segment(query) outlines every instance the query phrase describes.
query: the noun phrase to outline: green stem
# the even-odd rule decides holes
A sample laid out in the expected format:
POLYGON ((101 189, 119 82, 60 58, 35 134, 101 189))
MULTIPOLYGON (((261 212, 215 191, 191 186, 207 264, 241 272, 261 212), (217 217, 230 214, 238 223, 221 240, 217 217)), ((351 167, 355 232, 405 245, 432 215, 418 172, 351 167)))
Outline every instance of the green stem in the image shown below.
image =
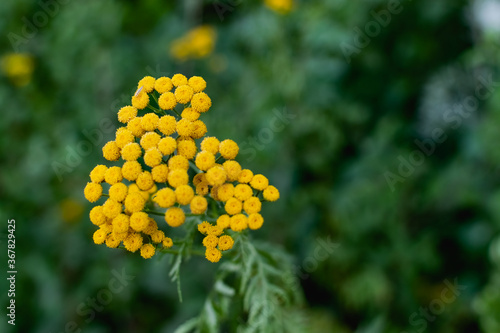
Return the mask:
POLYGON ((216 163, 221 159, 224 157, 222 155, 218 157, 215 161, 216 163))
POLYGON ((109 194, 102 193, 102 196, 107 197, 109 197, 109 194))
POLYGON ((165 213, 158 212, 150 210, 144 210, 144 212, 147 212, 145 213, 161 216, 165 216, 165 213))

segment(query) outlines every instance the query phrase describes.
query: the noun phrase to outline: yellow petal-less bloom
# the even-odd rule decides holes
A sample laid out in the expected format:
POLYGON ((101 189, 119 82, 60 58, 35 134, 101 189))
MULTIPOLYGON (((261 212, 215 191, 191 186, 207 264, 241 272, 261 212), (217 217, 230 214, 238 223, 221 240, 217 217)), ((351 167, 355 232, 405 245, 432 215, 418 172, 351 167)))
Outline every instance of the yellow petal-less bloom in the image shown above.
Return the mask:
POLYGON ((193 132, 193 123, 190 121, 186 119, 182 119, 178 121, 176 125, 176 130, 179 135, 189 137, 193 132))
POLYGON ((239 176, 240 175, 242 170, 240 164, 237 162, 233 160, 229 160, 225 162, 224 161, 223 166, 227 174, 227 179, 232 182, 238 180, 239 176))
POLYGON ((131 119, 127 124, 127 129, 130 130, 135 137, 140 137, 144 134, 144 130, 141 125, 142 119, 142 117, 138 117, 131 119))
POLYGON ((168 136, 174 133, 176 129, 176 121, 175 117, 169 115, 165 115, 160 118, 158 125, 158 130, 160 130, 164 135, 168 136))
POLYGON ((130 217, 130 227, 134 230, 138 232, 142 231, 149 226, 149 217, 147 213, 143 212, 134 212, 130 217))
POLYGON ((155 147, 153 147, 148 149, 144 155, 144 161, 146 165, 153 168, 154 167, 160 164, 162 161, 163 156, 159 149, 155 147))
POLYGON ((142 151, 141 148, 138 143, 133 142, 124 146, 121 152, 121 155, 124 160, 129 161, 135 161, 142 155, 142 151))
POLYGON ((232 230, 238 232, 247 229, 248 225, 248 217, 242 214, 238 214, 233 216, 230 219, 230 226, 232 230))
POLYGON ((188 185, 180 185, 182 186, 178 186, 175 190, 176 199, 179 204, 184 205, 190 204, 190 203, 194 196, 194 191, 192 187, 188 185))
POLYGON ((129 234, 128 231, 127 232, 119 233, 117 233, 113 232, 113 235, 116 240, 122 241, 127 238, 129 234))
POLYGON ((115 233, 124 233, 128 231, 130 224, 130 219, 128 215, 124 214, 119 214, 119 215, 115 217, 112 221, 113 231, 115 233))
POLYGON ((184 156, 180 155, 175 155, 170 158, 168 162, 168 166, 170 170, 180 169, 185 170, 187 171, 189 168, 189 162, 184 156))
POLYGON ((260 213, 253 213, 255 214, 250 214, 248 218, 248 227, 253 230, 256 230, 260 228, 263 224, 264 220, 260 213))
POLYGON ((162 77, 158 79, 157 79, 154 87, 157 92, 161 94, 162 94, 169 91, 173 88, 173 85, 171 79, 167 77, 162 77))
POLYGON ((144 244, 140 249, 140 253, 143 258, 145 259, 149 259, 154 256, 155 252, 155 249, 153 245, 151 244, 144 244))
POLYGON ((198 231, 203 234, 206 235, 207 235, 208 231, 211 226, 211 224, 206 221, 204 221, 198 225, 198 231))
POLYGON ((96 230, 93 235, 93 240, 95 244, 103 244, 105 241, 107 236, 104 230, 100 229, 96 230))
POLYGON ((140 88, 139 88, 135 95, 132 98, 132 106, 138 109, 139 110, 146 108, 149 103, 149 95, 144 91, 143 90, 139 91, 140 88))
POLYGON ((178 154, 183 156, 190 160, 193 159, 197 151, 196 145, 194 141, 188 140, 178 140, 177 144, 177 148, 178 154))
POLYGON ((205 124, 205 123, 200 120, 197 120, 192 123, 192 127, 193 129, 191 135, 192 138, 197 139, 202 138, 207 132, 207 128, 205 124))
POLYGON ((140 173, 143 171, 142 168, 141 164, 135 160, 131 160, 133 161, 127 161, 123 164, 122 169, 122 177, 130 181, 135 181, 140 173))
POLYGON ((187 107, 189 108, 186 108, 182 111, 181 116, 183 118, 193 122, 196 121, 200 117, 200 113, 197 112, 192 109, 193 108, 187 107))
POLYGON ((163 247, 169 249, 167 248, 171 248, 173 246, 173 242, 171 238, 167 237, 166 236, 162 242, 163 247))
POLYGON ((221 260, 222 255, 221 251, 215 248, 207 248, 205 253, 206 259, 214 263, 215 263, 221 260))
POLYGON ((203 239, 202 244, 207 248, 215 248, 218 244, 218 237, 214 235, 208 235, 203 239))
POLYGON ((108 141, 102 149, 103 155, 104 158, 110 161, 117 161, 120 157, 120 149, 114 141, 108 141))
POLYGON ((172 207, 167 210, 165 214, 165 220, 169 226, 174 227, 178 227, 182 225, 185 221, 185 215, 182 209, 181 209, 177 207, 172 207))
POLYGON ((124 183, 118 182, 111 186, 109 190, 109 197, 112 199, 116 200, 117 202, 121 202, 125 200, 126 196, 127 196, 128 188, 124 183))
POLYGON ((175 204, 176 198, 175 192, 172 189, 168 188, 163 188, 158 191, 154 196, 153 194, 153 201, 163 208, 167 208, 172 206, 175 204))
POLYGON ((92 203, 95 202, 101 198, 102 194, 102 187, 100 184, 94 183, 87 183, 87 184, 84 190, 84 195, 87 200, 92 203))
POLYGON ((213 186, 218 185, 222 185, 226 180, 227 176, 225 171, 223 167, 217 166, 213 166, 207 171, 206 175, 206 179, 209 184, 213 186))
POLYGON ((215 225, 211 225, 208 230, 207 233, 208 235, 212 235, 219 236, 223 233, 223 229, 220 227, 215 225))
POLYGON ((264 176, 260 174, 257 174, 256 176, 255 174, 250 182, 250 186, 255 189, 258 190, 263 190, 267 188, 269 184, 268 179, 264 176))
POLYGON ((244 201, 251 197, 253 194, 252 188, 249 185, 245 184, 239 184, 235 187, 234 194, 234 195, 238 200, 243 201, 244 201))
POLYGON ((89 214, 89 217, 91 221, 93 224, 98 226, 104 224, 106 221, 106 216, 104 215, 102 206, 96 206, 92 208, 89 214))
POLYGON ((155 220, 151 218, 149 218, 149 222, 147 227, 141 232, 144 233, 144 234, 152 236, 154 234, 158 231, 158 226, 155 220))
POLYGON ((217 188, 217 196, 219 200, 223 202, 227 202, 229 199, 233 198, 234 194, 234 188, 233 184, 229 183, 226 183, 217 188))
POLYGON ((206 93, 202 92, 201 92, 199 93, 194 94, 191 100, 191 106, 195 112, 203 113, 209 110, 212 104, 210 98, 206 93))
POLYGON ((240 174, 238 178, 238 182, 243 184, 247 184, 248 183, 252 180, 253 176, 253 172, 251 170, 247 169, 243 169, 240 174))
POLYGON ((151 239, 153 243, 160 243, 164 240, 165 236, 164 232, 160 230, 158 230, 151 235, 151 239))
POLYGON ((233 247, 234 243, 234 241, 232 237, 228 235, 224 235, 219 238, 218 246, 219 250, 224 251, 229 250, 233 247))
MULTIPOLYGON (((215 163, 215 156, 211 152, 205 151, 201 151, 196 155, 195 164, 200 170, 205 171, 211 168, 215 163)), ((198 184, 194 184, 195 186, 198 184)))
POLYGON ((141 138, 140 143, 141 147, 145 150, 147 150, 154 147, 157 147, 160 140, 161 140, 161 136, 158 133, 154 132, 146 132, 141 138))
POLYGON ((219 152, 219 148, 220 142, 217 138, 213 137, 205 137, 201 143, 201 150, 210 152, 211 153, 215 155, 216 154, 219 152))
POLYGON ((291 0, 265 0, 265 4, 267 7, 280 14, 286 14, 292 10, 293 6, 293 1, 291 0))
POLYGON ((230 198, 226 203, 224 209, 225 207, 225 211, 230 215, 235 215, 241 213, 242 208, 243 206, 242 202, 235 198, 230 198))
POLYGON ((122 181, 123 177, 122 175, 121 168, 116 166, 115 166, 108 168, 108 169, 105 173, 105 180, 108 184, 112 185, 122 181))
POLYGON ((146 199, 138 192, 131 192, 129 187, 129 192, 125 200, 125 206, 126 210, 133 213, 134 212, 138 212, 143 210, 145 205, 146 199))
POLYGON ((261 201, 256 197, 252 197, 244 201, 243 206, 243 208, 247 214, 259 213, 261 209, 261 201))
POLYGON ((122 204, 112 199, 108 199, 103 205, 103 212, 105 216, 111 219, 113 219, 117 216, 122 212, 122 204))
POLYGON ((159 117, 154 113, 147 113, 142 117, 141 122, 141 126, 146 132, 153 131, 158 127, 159 120, 159 117))
POLYGON ((206 82, 202 77, 198 76, 192 76, 188 81, 189 86, 192 88, 195 93, 202 92, 206 87, 206 82))
POLYGON ((206 177, 205 173, 197 173, 193 178, 193 185, 197 186, 197 185, 201 183, 206 182, 206 177))
POLYGON ((162 164, 156 166, 152 168, 152 171, 151 171, 153 179, 156 183, 163 183, 167 182, 169 169, 167 165, 162 163, 162 164))
POLYGON ((125 145, 134 141, 134 136, 131 131, 126 128, 122 127, 116 131, 115 143, 119 148, 123 148, 125 145))
POLYGON ((143 191, 147 191, 153 187, 154 186, 154 182, 151 173, 148 171, 144 171, 138 175, 136 182, 137 186, 143 191))
POLYGON ((0 68, 4 73, 12 82, 15 86, 21 87, 27 85, 31 80, 32 74, 34 67, 34 61, 33 56, 28 53, 7 53, 1 57, 0 62, 0 68))
POLYGON ((216 35, 215 29, 210 26, 204 25, 195 28, 189 31, 184 35, 172 42, 170 52, 172 56, 180 60, 185 60, 189 58, 202 58, 208 56, 213 50, 215 45, 216 35))
POLYGON ((142 91, 144 91, 147 93, 148 93, 152 92, 155 86, 155 81, 157 80, 153 77, 149 76, 146 76, 138 82, 138 88, 139 90, 142 86, 142 91))
POLYGON ((214 187, 213 185, 210 191, 210 195, 214 200, 219 201, 219 199, 217 195, 218 189, 218 187, 221 185, 215 185, 214 187))
POLYGON ((118 118, 119 122, 123 123, 127 123, 133 119, 137 116, 138 111, 135 107, 131 106, 125 106, 120 109, 118 113, 118 118))
POLYGON ((209 190, 209 186, 208 182, 203 182, 196 185, 196 194, 204 196, 204 195, 208 194, 209 190))
POLYGON ((191 213, 194 214, 204 214, 206 210, 208 205, 207 201, 203 196, 199 195, 197 195, 191 200, 190 205, 191 213))
POLYGON ((269 185, 263 192, 263 196, 265 200, 273 202, 274 201, 278 200, 280 196, 279 192, 277 188, 271 185, 269 185))
POLYGON ((174 153, 174 152, 177 148, 177 143, 175 139, 171 137, 167 136, 169 137, 162 138, 158 143, 158 148, 162 154, 166 156, 174 153))
POLYGON ((120 239, 116 239, 114 235, 113 234, 109 234, 106 239, 105 243, 107 247, 112 248, 117 248, 119 245, 121 241, 120 239))
POLYGON ((182 185, 186 185, 188 183, 189 179, 188 173, 185 170, 181 169, 173 169, 175 170, 170 170, 168 176, 168 181, 169 185, 175 188, 182 185))
POLYGON ((158 103, 161 109, 166 110, 171 110, 176 107, 177 101, 173 92, 166 92, 162 94, 161 94, 158 100, 158 103))
POLYGON ((122 241, 126 249, 131 252, 135 252, 141 247, 143 243, 143 239, 140 233, 130 233, 128 237, 122 241))
POLYGON ((222 141, 219 146, 219 151, 222 156, 226 159, 234 159, 237 155, 239 151, 239 148, 237 144, 233 140, 227 139, 223 141, 222 141))
POLYGON ((182 104, 186 104, 190 102, 192 97, 194 93, 193 88, 186 84, 185 85, 181 85, 177 87, 174 94, 178 103, 182 104))
POLYGON ((178 87, 183 85, 187 85, 188 83, 187 77, 182 74, 175 74, 172 78, 172 82, 175 87, 178 87))
POLYGON ((226 229, 229 228, 230 224, 230 219, 231 219, 229 215, 225 214, 219 216, 216 223, 218 224, 216 225, 222 229, 226 229))
POLYGON ((90 176, 90 178, 93 183, 100 183, 104 181, 104 175, 108 168, 104 165, 98 165, 91 171, 90 176))

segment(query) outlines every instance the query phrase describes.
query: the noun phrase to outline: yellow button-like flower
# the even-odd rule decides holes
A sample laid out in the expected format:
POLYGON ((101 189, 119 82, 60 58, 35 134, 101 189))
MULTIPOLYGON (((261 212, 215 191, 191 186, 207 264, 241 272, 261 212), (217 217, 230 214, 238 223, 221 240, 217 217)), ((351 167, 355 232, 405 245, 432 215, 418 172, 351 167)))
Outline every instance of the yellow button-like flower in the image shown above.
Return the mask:
POLYGON ((278 200, 280 196, 279 192, 277 188, 271 185, 269 185, 263 192, 263 196, 265 200, 273 202, 274 201, 278 200))
POLYGON ((151 244, 145 244, 140 248, 140 252, 141 256, 145 259, 148 259, 154 256, 155 252, 155 249, 153 245, 151 244))
POLYGON ((239 176, 240 175, 242 170, 240 164, 237 162, 233 160, 229 160, 225 162, 224 161, 223 166, 227 174, 227 179, 232 182, 238 180, 239 176))
POLYGON ((123 123, 127 123, 133 119, 137 116, 138 111, 135 107, 131 106, 125 106, 120 109, 118 113, 118 118, 119 122, 123 123))
POLYGON ((135 137, 140 137, 144 134, 144 130, 141 125, 142 119, 142 117, 138 117, 131 119, 127 124, 127 129, 130 130, 135 137))
POLYGON ((193 178, 193 185, 197 186, 198 185, 201 183, 206 182, 206 177, 205 173, 197 173, 193 178))
POLYGON ((186 77, 182 74, 175 74, 172 78, 172 82, 175 87, 178 87, 183 85, 187 85, 188 81, 186 77))
POLYGON ((234 196, 241 201, 244 201, 251 197, 253 195, 253 191, 251 187, 249 185, 245 184, 238 184, 235 188, 234 192, 234 196))
POLYGON ((100 199, 102 195, 102 187, 100 184, 96 183, 87 183, 87 184, 84 190, 84 195, 87 200, 92 203, 100 199))
POLYGON ((232 230, 238 232, 247 229, 248 225, 248 220, 246 216, 242 214, 238 214, 233 216, 230 218, 230 226, 232 230))
POLYGON ((212 225, 208 230, 207 234, 210 235, 220 236, 223 232, 223 229, 220 227, 216 225, 212 225))
POLYGON ((123 164, 122 169, 122 177, 130 181, 135 181, 140 173, 143 171, 142 168, 141 164, 135 160, 131 160, 133 161, 127 161, 123 164))
POLYGON ((132 106, 138 109, 139 110, 146 108, 149 103, 149 97, 147 93, 142 89, 141 91, 138 90, 134 96, 132 98, 132 106))
POLYGON ((242 202, 235 198, 231 198, 226 202, 225 207, 225 211, 230 215, 235 215, 241 213, 242 208, 243 206, 242 202))
POLYGON ((154 148, 149 148, 144 155, 144 160, 145 164, 152 168, 158 165, 162 162, 163 155, 162 154, 158 148, 152 147, 154 148))
POLYGON ((205 137, 201 143, 201 150, 207 151, 215 155, 216 154, 219 152, 219 148, 220 142, 216 137, 205 137))
POLYGON ((125 206, 126 210, 132 213, 134 212, 138 212, 143 210, 145 205, 146 199, 142 196, 140 192, 131 192, 129 187, 129 192, 125 200, 125 206))
POLYGON ((217 166, 217 165, 212 167, 207 171, 206 175, 206 179, 209 184, 213 186, 217 185, 221 185, 226 181, 227 177, 226 173, 223 167, 217 166))
POLYGON ((206 82, 202 77, 198 76, 192 76, 188 81, 189 86, 192 88, 195 93, 202 92, 206 87, 206 82))
POLYGON ((170 170, 168 176, 168 181, 169 185, 175 188, 182 185, 186 185, 188 183, 189 179, 188 172, 187 174, 186 170, 180 169, 173 169, 175 170, 170 170))
POLYGON ((156 222, 154 219, 150 218, 149 217, 149 221, 148 226, 141 232, 147 235, 151 236, 157 232, 158 231, 158 227, 156 222))
POLYGON ((256 197, 252 197, 244 201, 243 206, 243 208, 247 214, 259 213, 261 209, 261 201, 256 197))
POLYGON ((105 231, 101 229, 96 230, 93 235, 93 240, 95 244, 102 244, 105 242, 107 235, 105 231))
POLYGON ((138 82, 138 88, 139 90, 142 86, 142 91, 144 91, 147 93, 148 93, 152 92, 155 86, 155 81, 157 80, 153 77, 149 76, 146 76, 138 82))
POLYGON ((210 98, 207 94, 203 92, 199 92, 199 93, 194 94, 191 100, 191 106, 195 112, 203 113, 209 110, 212 104, 210 98))
POLYGON ((198 224, 198 231, 203 234, 206 235, 208 234, 208 231, 211 226, 210 222, 204 221, 202 223, 198 224))
POLYGON ((293 5, 293 1, 291 0, 265 0, 265 3, 267 7, 280 14, 286 14, 292 10, 293 5))
POLYGON ((118 182, 111 186, 109 190, 109 197, 112 199, 116 200, 117 202, 121 202, 125 200, 126 196, 127 196, 128 188, 124 183, 118 182))
POLYGON ((191 200, 190 205, 191 213, 194 214, 204 214, 207 208, 207 199, 200 195, 197 195, 191 200))
POLYGON ((229 228, 230 224, 230 219, 231 219, 229 215, 225 214, 224 214, 220 216, 219 216, 216 222, 218 227, 222 228, 220 229, 225 229, 229 228))
POLYGON ((167 210, 165 214, 165 220, 169 226, 174 227, 178 227, 182 225, 184 223, 185 219, 185 215, 182 209, 181 209, 177 207, 172 207, 167 210))
POLYGON ((266 189, 269 185, 268 179, 264 176, 260 174, 257 174, 256 176, 255 174, 250 182, 251 187, 252 187, 257 190, 262 190, 266 189))
POLYGON ((188 140, 182 139, 184 140, 178 140, 177 144, 177 148, 178 154, 183 156, 190 160, 193 159, 197 151, 196 145, 194 141, 188 140))
POLYGON ((141 148, 138 143, 133 142, 124 146, 121 152, 121 155, 124 160, 129 161, 135 161, 142 155, 142 151, 141 148))
POLYGON ((228 235, 224 235, 220 237, 218 243, 218 247, 221 251, 225 251, 230 249, 233 247, 234 243, 234 241, 232 237, 228 235))
POLYGON ((207 128, 205 124, 205 123, 200 120, 197 120, 193 122, 192 126, 193 130, 191 136, 192 138, 197 139, 202 138, 207 132, 207 128))
POLYGON ((134 141, 134 136, 131 131, 124 127, 120 127, 116 132, 115 142, 116 144, 119 148, 123 148, 125 145, 134 141))
POLYGON ((225 202, 234 197, 234 188, 233 184, 229 183, 226 183, 218 187, 217 192, 217 196, 219 200, 225 202))
POLYGON ((218 244, 218 237, 214 235, 209 235, 205 237, 204 238, 202 242, 203 246, 204 246, 207 248, 215 248, 218 244))
POLYGON ((122 181, 123 177, 122 175, 121 168, 116 166, 115 166, 108 168, 106 172, 105 173, 105 180, 108 184, 112 185, 122 181))
POLYGON ((189 108, 186 108, 182 111, 181 116, 183 118, 193 122, 196 121, 200 117, 200 113, 197 112, 192 109, 193 108, 187 107, 189 108))
POLYGON ((168 136, 174 133, 176 129, 176 121, 175 117, 169 115, 165 115, 160 118, 158 125, 158 130, 160 130, 164 135, 168 136))
POLYGON ((120 214, 117 216, 112 220, 113 232, 119 234, 123 233, 128 232, 128 231, 130 224, 130 219, 128 215, 124 214, 120 214))
POLYGON ((117 248, 119 245, 121 241, 120 239, 116 239, 114 236, 114 234, 109 234, 106 239, 105 243, 107 247, 112 248, 117 248))
POLYGON ((151 173, 148 171, 144 171, 138 175, 136 182, 137 186, 143 191, 147 191, 153 187, 154 186, 154 182, 151 173))
POLYGON ((161 109, 166 110, 171 110, 176 107, 177 101, 173 92, 166 92, 162 94, 161 94, 158 100, 158 103, 161 109))
POLYGON ((215 263, 221 260, 222 255, 221 251, 215 248, 207 248, 205 253, 206 259, 214 263, 215 263))
POLYGON ((130 217, 130 227, 134 230, 138 232, 142 231, 148 226, 149 222, 149 217, 147 213, 143 212, 134 212, 130 217))
POLYGON ((248 227, 253 230, 256 230, 260 228, 263 224, 264 220, 260 213, 253 213, 255 214, 250 214, 248 218, 248 227))
POLYGON ((108 168, 104 165, 98 165, 91 171, 90 176, 90 178, 93 183, 100 183, 104 181, 104 175, 108 168))
POLYGON ((154 147, 157 147, 160 140, 161 140, 161 136, 155 132, 147 132, 141 137, 140 144, 144 150, 147 150, 154 147))
POLYGON ((122 212, 122 204, 112 199, 108 199, 103 205, 103 212, 105 216, 111 219, 113 219, 117 216, 122 212))
POLYGON ((239 151, 239 148, 237 144, 232 140, 229 139, 222 141, 219 146, 219 151, 222 156, 226 159, 234 159, 237 155, 239 151))
POLYGON ((141 122, 141 126, 146 132, 153 131, 158 127, 159 120, 159 117, 154 113, 147 113, 142 117, 141 122))
POLYGON ((208 194, 209 190, 209 186, 208 182, 203 182, 196 185, 196 194, 203 196, 207 194, 208 194))
POLYGON ((166 164, 162 163, 162 164, 156 166, 152 168, 152 171, 151 171, 153 179, 156 183, 163 183, 167 182, 169 169, 168 168, 166 164))
POLYGON ((195 164, 200 170, 205 171, 209 169, 214 166, 215 162, 215 156, 211 152, 205 151, 201 151, 196 155, 195 164))
POLYGON ((194 191, 191 186, 187 185, 180 185, 182 186, 178 186, 175 190, 176 199, 178 203, 182 205, 186 205, 190 203, 194 196, 194 191))
POLYGON ((193 97, 194 91, 193 93, 193 88, 186 84, 185 85, 181 85, 177 87, 174 94, 178 103, 182 104, 186 104, 190 102, 192 97, 193 97))
POLYGON ((164 232, 160 230, 158 230, 151 235, 151 239, 153 243, 160 243, 164 240, 165 236, 164 232))
POLYGON ((113 235, 116 240, 122 241, 128 237, 129 233, 128 234, 128 229, 127 232, 119 233, 117 233, 113 232, 113 235))
POLYGON ((126 249, 131 252, 135 252, 141 247, 143 243, 143 239, 140 233, 134 233, 136 232, 128 234, 130 235, 125 239, 124 238, 123 243, 126 249))
POLYGON ((102 206, 96 206, 92 208, 89 214, 90 219, 93 224, 98 226, 104 224, 106 221, 106 216, 104 215, 102 206))
POLYGON ((193 123, 190 121, 186 119, 182 119, 178 121, 176 125, 176 130, 179 135, 189 137, 193 132, 193 123))
POLYGON ((116 161, 119 159, 120 155, 120 149, 114 141, 110 141, 106 143, 102 149, 103 155, 104 158, 110 161, 116 161))
POLYGON ((177 143, 175 139, 169 136, 168 137, 162 138, 158 143, 158 147, 161 153, 166 156, 169 155, 173 154, 177 147, 177 143))
POLYGON ((160 78, 156 80, 154 88, 158 93, 162 94, 169 91, 173 88, 173 85, 171 79, 167 77, 160 77, 160 78))
POLYGON ((157 191, 155 195, 153 195, 153 201, 163 208, 168 208, 174 205, 176 200, 176 196, 174 191, 172 189, 168 188, 164 188, 157 191))
POLYGON ((179 169, 186 170, 186 172, 189 168, 189 162, 184 156, 180 155, 174 155, 176 156, 172 156, 168 161, 168 166, 170 170, 179 169))
POLYGON ((167 237, 166 236, 162 242, 163 247, 169 249, 167 248, 171 248, 173 246, 173 242, 171 238, 167 237))
POLYGON ((238 182, 243 184, 247 184, 248 183, 252 180, 253 176, 253 172, 251 170, 247 169, 243 169, 240 174, 238 178, 238 182))

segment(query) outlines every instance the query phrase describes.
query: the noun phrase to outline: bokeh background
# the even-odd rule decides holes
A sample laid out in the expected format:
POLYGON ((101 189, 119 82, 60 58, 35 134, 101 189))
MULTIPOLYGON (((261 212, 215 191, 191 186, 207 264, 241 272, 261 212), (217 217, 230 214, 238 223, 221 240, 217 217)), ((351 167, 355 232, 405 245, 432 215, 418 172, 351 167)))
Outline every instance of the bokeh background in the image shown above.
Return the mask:
POLYGON ((304 309, 308 332, 400 333, 405 332, 500 332, 500 2, 493 0, 350 1, 248 0, 123 1, 20 0, 0 2, 0 162, 1 268, 0 332, 173 332, 181 323, 200 312, 218 266, 196 257, 182 267, 184 302, 179 304, 175 284, 167 277, 170 264, 167 256, 150 260, 122 251, 92 244, 93 226, 87 218, 91 206, 82 195, 91 167, 102 162, 101 146, 113 137, 117 110, 128 103, 142 76, 200 75, 206 79, 214 107, 204 117, 211 135, 233 139, 241 145, 239 163, 266 175, 281 190, 281 200, 264 208, 265 228, 252 236, 278 245, 293 255, 306 302, 304 309), (16 327, 7 324, 7 219, 16 219, 16 327), (89 302, 107 287, 115 271, 132 277, 105 307, 93 310, 89 302), (325 257, 315 254, 321 241, 330 240, 340 245, 325 257))

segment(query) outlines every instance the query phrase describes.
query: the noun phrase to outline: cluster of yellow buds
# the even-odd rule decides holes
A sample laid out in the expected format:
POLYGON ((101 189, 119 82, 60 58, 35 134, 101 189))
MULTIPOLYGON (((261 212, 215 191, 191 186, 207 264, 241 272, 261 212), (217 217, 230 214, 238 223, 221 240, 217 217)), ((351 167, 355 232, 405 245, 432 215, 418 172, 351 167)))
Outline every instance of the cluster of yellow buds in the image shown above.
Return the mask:
POLYGON ((198 224, 198 230, 206 236, 203 242, 206 258, 213 262, 219 261, 223 251, 231 249, 234 241, 227 231, 240 232, 246 229, 259 229, 265 221, 260 213, 262 201, 276 201, 279 197, 279 191, 269 183, 267 178, 248 169, 243 169, 235 159, 240 148, 233 140, 220 141, 214 137, 206 137, 207 127, 199 118, 201 114, 207 112, 212 105, 210 97, 205 93, 206 83, 202 77, 194 76, 188 79, 183 74, 176 74, 172 78, 162 77, 157 79, 148 76, 139 81, 137 90, 132 98, 131 105, 121 108, 118 113, 118 120, 125 125, 117 129, 114 141, 107 142, 102 150, 104 158, 110 161, 124 160, 122 166, 97 165, 90 173, 90 182, 85 186, 84 195, 88 201, 93 203, 106 196, 105 202, 92 208, 89 220, 100 228, 93 235, 93 242, 115 248, 123 244, 124 248, 132 252, 139 250, 144 259, 151 258, 158 250, 171 248, 174 243, 150 215, 163 215, 167 226, 174 228, 183 225, 187 216, 207 217, 206 213, 209 201, 224 210, 213 225, 206 221, 198 224), (143 116, 138 116, 139 110, 145 110, 143 116), (103 184, 109 192, 104 194, 103 184))

